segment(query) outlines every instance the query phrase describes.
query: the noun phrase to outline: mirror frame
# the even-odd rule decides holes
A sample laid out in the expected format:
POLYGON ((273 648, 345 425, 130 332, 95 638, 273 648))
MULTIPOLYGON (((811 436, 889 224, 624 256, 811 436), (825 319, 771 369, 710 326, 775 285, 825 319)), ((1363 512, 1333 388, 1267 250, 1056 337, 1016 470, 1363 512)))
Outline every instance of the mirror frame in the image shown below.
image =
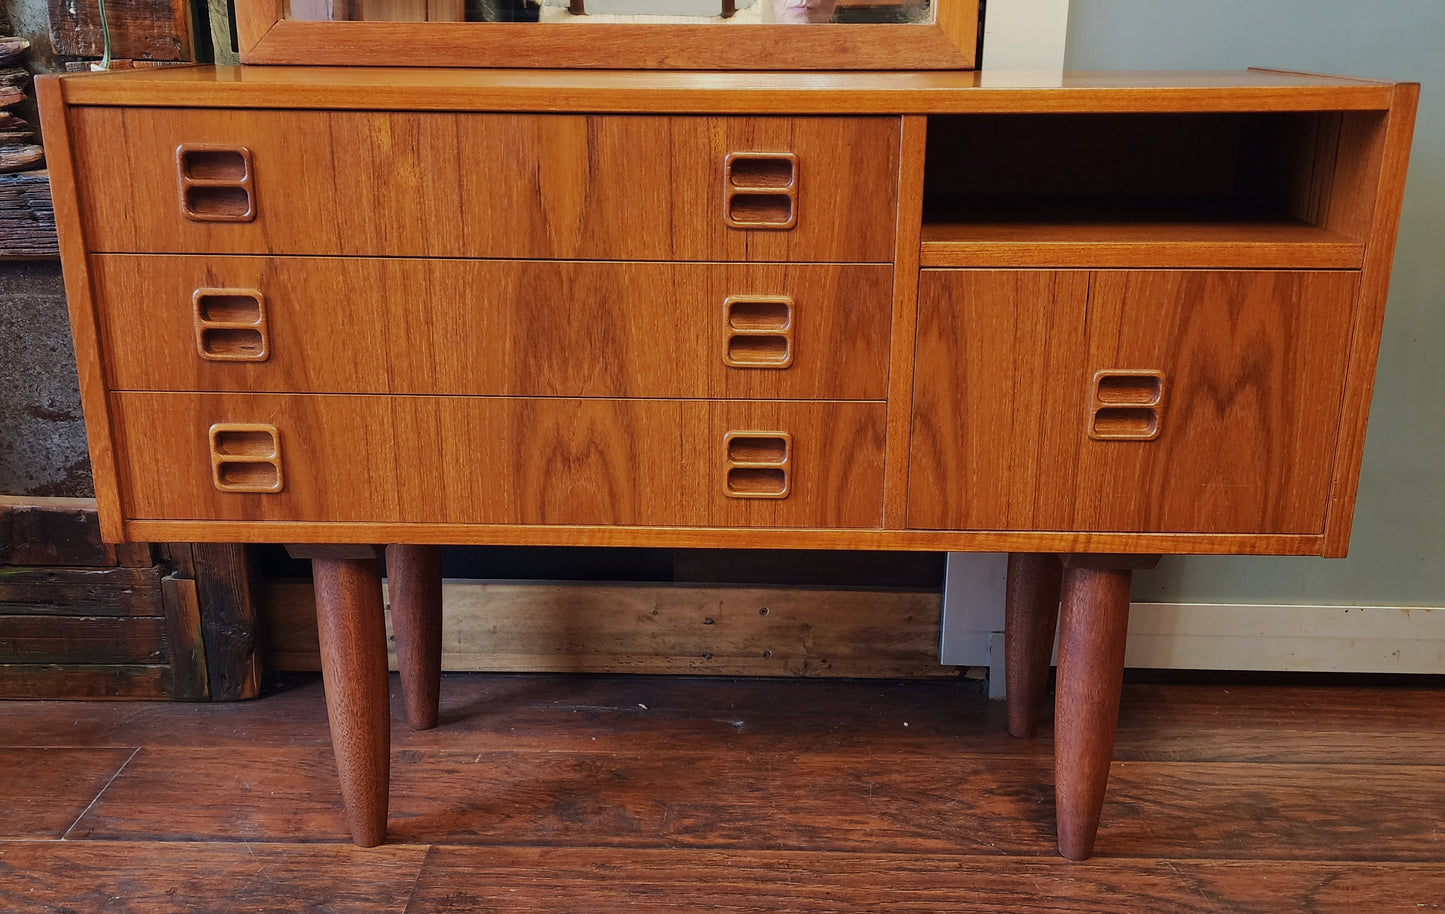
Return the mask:
POLYGON ((935 0, 932 22, 913 24, 748 25, 751 41, 741 47, 734 33, 717 24, 661 25, 606 23, 506 23, 312 21, 283 19, 283 0, 234 0, 240 59, 246 64, 346 66, 463 67, 730 70, 952 70, 975 68, 980 0, 935 0))

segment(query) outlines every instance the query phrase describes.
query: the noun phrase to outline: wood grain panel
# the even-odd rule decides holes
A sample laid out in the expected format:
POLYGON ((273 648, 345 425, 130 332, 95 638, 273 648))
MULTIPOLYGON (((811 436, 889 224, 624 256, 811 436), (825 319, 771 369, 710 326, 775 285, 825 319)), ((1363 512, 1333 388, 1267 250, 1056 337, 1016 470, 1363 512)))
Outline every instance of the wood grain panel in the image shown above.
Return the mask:
MULTIPOLYGON (((636 750, 610 737, 569 752, 488 752, 421 749, 394 753, 390 837, 396 843, 740 849, 1053 856, 1051 759, 958 758, 945 766, 919 765, 917 755, 876 751, 863 756, 764 748, 723 753, 701 747, 636 750)), ((1436 811, 1445 798, 1445 773, 1436 767, 1350 764, 1295 765, 1126 762, 1113 764, 1097 848, 1104 857, 1135 857, 1434 862, 1445 860, 1436 811)), ((331 752, 325 748, 232 747, 211 750, 143 748, 72 830, 71 838, 118 840, 345 840, 331 752)))
MULTIPOLYGON (((512 111, 573 110, 616 113, 755 114, 761 111, 791 114, 1047 113, 1176 111, 1187 112, 1382 110, 1390 108, 1395 85, 1385 81, 1269 71, 1089 71, 1056 73, 1043 85, 1037 72, 888 72, 876 73, 696 72, 462 69, 450 58, 438 56, 436 68, 316 67, 201 67, 167 71, 135 71, 99 79, 73 75, 62 80, 67 98, 76 105, 309 108, 377 110, 391 106, 415 110, 512 111)), ((877 25, 867 27, 870 41, 878 41, 877 25)), ((60 79, 42 76, 41 83, 60 79)))
POLYGON ((54 54, 70 58, 99 58, 104 55, 116 59, 166 61, 193 61, 197 56, 192 45, 194 29, 192 9, 188 4, 134 0, 106 3, 103 28, 101 11, 96 0, 73 2, 46 0, 50 26, 49 35, 54 54))
POLYGON ((0 495, 0 565, 77 566, 105 566, 116 564, 116 556, 101 540, 95 500, 90 498, 62 498, 0 495))
POLYGON ((103 364, 101 360, 98 322, 91 295, 87 258, 89 240, 85 237, 83 216, 75 165, 77 151, 72 143, 69 112, 63 97, 64 83, 58 80, 43 80, 36 84, 37 105, 47 126, 44 134, 60 248, 65 266, 63 272, 86 431, 87 448, 94 485, 102 541, 114 543, 123 542, 118 473, 103 364))
POLYGON ((131 539, 206 542, 293 543, 363 543, 398 542, 455 545, 558 546, 615 546, 633 548, 907 550, 1007 552, 1011 551, 1267 555, 1319 555, 1324 539, 1321 535, 1184 533, 1101 533, 1058 531, 986 531, 787 528, 721 528, 673 526, 599 525, 547 526, 512 524, 481 525, 446 522, 405 523, 276 521, 233 521, 213 520, 127 520, 122 527, 131 539))
POLYGON ((902 124, 898 228, 894 258, 895 272, 891 326, 892 330, 888 395, 887 464, 884 525, 892 530, 906 527, 909 435, 912 415, 911 411, 919 270, 921 215, 923 205, 927 118, 904 117, 902 124))
POLYGON ((144 568, 121 567, 80 569, 36 568, 9 568, 0 575, 0 615, 160 616, 164 613, 161 591, 162 568, 153 566, 144 568))
POLYGON ((91 259, 105 353, 112 389, 449 394, 592 397, 712 397, 880 399, 886 398, 892 270, 886 265, 764 265, 609 263, 99 255, 91 259), (255 290, 263 296, 271 352, 264 362, 211 361, 198 357, 191 299, 198 289, 255 290), (725 365, 727 319, 723 305, 730 296, 784 296, 792 300, 792 363, 786 368, 742 368, 725 365))
POLYGON ((742 118, 74 108, 70 112, 82 213, 92 252, 204 252, 534 258, 888 262, 893 255, 899 123, 896 118, 742 118), (257 215, 253 221, 210 223, 188 221, 178 203, 176 148, 183 143, 249 148, 254 163, 257 215), (797 226, 787 231, 730 229, 723 221, 723 165, 726 154, 741 151, 793 152, 799 162, 797 226))
MULTIPOLYGON (((1020 740, 1007 735, 1004 703, 984 700, 975 682, 786 679, 738 680, 700 677, 480 675, 445 675, 439 729, 426 732, 397 727, 392 741, 398 752, 429 748, 482 751, 560 751, 612 738, 636 752, 712 743, 727 751, 830 752, 840 758, 880 752, 949 764, 958 755, 1051 759, 1050 706, 1039 739, 1020 740)), ((1445 707, 1439 687, 1398 687, 1124 684, 1115 754, 1117 762, 1187 762, 1296 765, 1366 764, 1445 767, 1445 707)), ((272 746, 329 747, 322 683, 316 678, 293 682, 259 702, 155 705, 84 701, 58 705, 20 701, 0 702, 0 731, 11 745, 119 748, 152 745, 201 748, 272 746)), ((393 688, 393 718, 404 717, 401 692, 393 688)))
POLYGON ((0 653, 7 661, 21 663, 41 663, 154 664, 167 660, 164 619, 151 617, 95 617, 40 615, 0 615, 0 653))
MULTIPOLYGON (((750 680, 636 676, 527 676, 500 674, 447 674, 441 693, 441 728, 422 732, 397 727, 392 740, 397 750, 558 751, 591 745, 593 739, 615 739, 636 752, 706 743, 734 751, 833 752, 839 756, 884 752, 947 764, 960 754, 996 758, 1053 758, 1049 707, 1038 740, 1007 736, 1003 703, 986 701, 973 682, 784 679, 750 680)), ((1305 765, 1358 764, 1445 767, 1445 704, 1437 687, 1262 686, 1125 683, 1118 719, 1116 761, 1305 765)), ((199 705, 118 705, 112 702, 0 702, 0 730, 13 747, 123 748, 157 744, 172 748, 329 747, 321 679, 294 681, 260 702, 199 705)), ((393 688, 392 718, 403 719, 402 694, 393 688)))
POLYGON ((311 911, 332 914, 403 914, 427 850, 420 847, 392 847, 364 850, 348 846, 228 844, 190 845, 78 842, 54 843, 0 843, 0 870, 7 874, 0 882, 0 908, 44 914, 101 909, 113 914, 146 914, 162 910, 171 914, 239 914, 243 912, 311 911))
POLYGON ((438 847, 428 859, 416 888, 414 909, 434 914, 555 910, 627 912, 657 911, 664 900, 686 898, 689 910, 747 913, 835 914, 841 911, 887 911, 891 914, 952 914, 962 909, 993 914, 1046 911, 1056 914, 1200 914, 1248 911, 1308 911, 1323 914, 1354 914, 1358 911, 1412 912, 1428 908, 1445 890, 1445 875, 1435 863, 1396 863, 1095 859, 1084 869, 1067 861, 979 856, 846 853, 815 854, 746 848, 727 851, 438 847))
POLYGON ((134 748, 0 748, 0 768, 5 774, 0 780, 0 808, 6 812, 0 819, 0 838, 61 838, 133 755, 134 748))
POLYGON ((909 524, 914 527, 1097 530, 1230 533, 1321 533, 1338 429, 1342 376, 1357 280, 1352 273, 1198 272, 1001 273, 925 272, 920 303, 919 377, 929 380, 916 386, 909 524), (1163 371, 1165 390, 1159 434, 1152 442, 1089 439, 1087 405, 1094 372, 1114 369, 1163 371), (1049 287, 1072 282, 1073 295, 1019 292, 1023 282, 1049 287), (1089 285, 1086 320, 1079 297, 1085 280, 1089 285))
MULTIPOLYGON (((598 673, 613 672, 772 677, 957 678, 959 669, 938 663, 939 593, 887 589, 696 587, 674 585, 522 584, 449 582, 443 587, 443 670, 598 673)), ((268 662, 272 670, 321 670, 314 591, 307 580, 272 580, 261 591, 268 662)), ((387 606, 388 625, 395 625, 391 605, 387 606)), ((399 669, 393 644, 392 669, 399 669)))
POLYGON ((1393 107, 1383 123, 1362 117, 1349 118, 1345 126, 1356 125, 1357 131, 1346 130, 1342 143, 1342 168, 1355 168, 1352 177, 1368 188, 1351 193, 1348 216, 1360 226, 1369 225, 1369 241, 1360 281, 1359 307, 1351 345, 1343 402, 1343 421, 1326 531, 1325 556, 1342 557, 1347 553, 1363 453, 1365 435, 1383 326, 1383 321, 1419 95, 1419 85, 1405 84, 1393 87, 1393 107), (1374 188, 1367 187, 1373 178, 1374 188))
POLYGON ((172 669, 171 665, 97 664, 0 664, 0 699, 133 699, 162 700, 175 697, 172 688, 172 669))
POLYGON ((1088 373, 1111 368, 1162 368, 1166 390, 1159 438, 1151 442, 1088 441, 1081 451, 1073 524, 1079 529, 1122 529, 1313 533, 1322 531, 1339 429, 1344 370, 1358 280, 1352 273, 1247 273, 1111 272, 1094 274, 1090 296, 1088 373))
POLYGON ((1036 271, 923 271, 920 282, 910 461, 908 524, 914 528, 1025 529, 1047 518, 1067 518, 1087 392, 1084 371, 1088 277, 1087 273, 1036 271), (1040 491, 1045 478, 1052 490, 1040 491))
POLYGON ((923 230, 922 263, 926 267, 1121 268, 1357 269, 1363 260, 1364 244, 1340 232, 1286 220, 1221 223, 1146 218, 1135 221, 1038 221, 1001 219, 928 223, 923 230))
POLYGON ((876 526, 881 522, 884 406, 877 403, 772 401, 604 400, 168 394, 122 393, 112 395, 122 432, 128 516, 139 518, 557 524, 677 524, 685 526, 876 526), (279 428, 286 488, 274 495, 217 492, 212 480, 206 429, 221 421, 263 422, 279 428), (793 436, 792 493, 781 499, 741 499, 724 496, 724 435, 739 430, 785 431, 793 436))
POLYGON ((526 22, 489 22, 480 35, 476 25, 427 25, 423 42, 415 42, 415 23, 349 23, 343 27, 313 19, 370 19, 351 10, 311 16, 285 17, 281 0, 248 0, 237 4, 241 58, 248 64, 296 64, 421 66, 646 68, 651 69, 894 69, 902 65, 917 68, 971 68, 975 62, 980 3, 975 0, 940 0, 933 21, 909 23, 835 23, 825 30, 800 30, 783 23, 751 24, 747 42, 721 40, 714 24, 699 20, 689 24, 616 21, 600 26, 589 21, 553 22, 541 30, 526 22), (379 62, 369 52, 376 45, 396 45, 396 51, 379 62))

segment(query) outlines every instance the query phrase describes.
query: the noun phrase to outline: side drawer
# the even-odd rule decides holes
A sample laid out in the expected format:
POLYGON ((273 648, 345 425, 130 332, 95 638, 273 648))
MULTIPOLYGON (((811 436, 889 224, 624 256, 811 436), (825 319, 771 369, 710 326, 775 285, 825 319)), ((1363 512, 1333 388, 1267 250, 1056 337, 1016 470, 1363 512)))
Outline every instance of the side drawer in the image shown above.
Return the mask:
POLYGON ((97 252, 195 252, 571 259, 883 262, 892 260, 899 159, 898 118, 627 116, 80 107, 71 110, 72 147, 88 249, 97 252))
POLYGON ((90 260, 110 389, 503 395, 526 396, 838 399, 886 398, 892 270, 888 265, 759 265, 390 259, 96 255, 90 260))
POLYGON ((878 403, 811 403, 791 401, 601 400, 147 393, 111 394, 124 512, 129 519, 164 519, 748 527, 878 527, 881 523, 885 405, 878 403))

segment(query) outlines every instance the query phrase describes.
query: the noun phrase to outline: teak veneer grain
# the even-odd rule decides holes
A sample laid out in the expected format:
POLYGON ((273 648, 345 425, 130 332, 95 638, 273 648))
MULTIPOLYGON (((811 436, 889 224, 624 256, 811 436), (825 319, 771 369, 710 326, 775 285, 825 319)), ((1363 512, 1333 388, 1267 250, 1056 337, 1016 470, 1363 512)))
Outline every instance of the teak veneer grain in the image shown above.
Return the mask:
POLYGON ((84 228, 91 252, 315 255, 685 261, 890 262, 894 251, 891 227, 896 204, 898 119, 885 117, 752 118, 370 111, 362 112, 80 107, 69 116, 84 228), (800 156, 797 227, 789 231, 732 229, 723 222, 723 161, 730 152, 790 150, 800 156), (187 218, 177 200, 176 147, 189 144, 247 148, 255 164, 255 219, 236 222, 200 222, 187 218), (108 177, 126 175, 119 186, 108 177))
MULTIPOLYGON (((358 842, 385 836, 386 652, 375 547, 392 545, 402 584, 401 661, 413 723, 429 725, 436 702, 436 544, 995 550, 1024 554, 1011 599, 1012 666, 1026 682, 1011 728, 1034 730, 1054 593, 1046 553, 1065 556, 1056 776, 1060 848, 1073 858, 1114 840, 1103 799, 1118 708, 1129 574, 1144 555, 1190 553, 1343 555, 1346 551, 1418 86, 1283 72, 1015 75, 985 73, 748 73, 241 67, 39 80, 102 532, 110 540, 291 543, 314 551, 336 757, 358 842)), ((238 11, 248 60, 291 60, 306 35, 338 35, 313 60, 343 63, 361 37, 395 37, 395 23, 284 21, 271 0, 238 11)), ((710 59, 685 29, 647 54, 690 67, 710 59)), ((592 30, 573 63, 619 62, 614 31, 592 30)), ((797 40, 791 66, 852 33, 835 25, 797 40)), ((972 34, 962 5, 945 5, 925 36, 972 34)), ((476 33, 456 22, 428 24, 430 54, 476 33)), ((411 828, 481 828, 465 814, 434 811, 411 828)), ((513 53, 533 32, 495 27, 489 53, 513 53)), ((175 579, 170 597, 189 600, 188 581, 175 579)), ((182 626, 164 637, 190 643, 198 634, 182 626)))
POLYGON ((98 255, 91 259, 102 324, 101 336, 112 390, 439 394, 585 397, 849 399, 882 400, 889 396, 889 301, 894 272, 888 265, 788 265, 411 259, 98 255), (189 332, 198 288, 260 294, 271 347, 263 361, 241 362, 197 359, 197 339, 189 332), (795 348, 786 370, 747 370, 724 363, 730 324, 741 319, 722 305, 730 297, 740 302, 787 299, 795 348))
POLYGON ((1232 72, 1196 71, 1064 72, 1051 78, 1032 72, 727 73, 696 72, 387 68, 288 67, 207 67, 152 69, 67 77, 58 89, 67 104, 90 106, 378 109, 538 112, 572 110, 606 113, 757 114, 795 115, 824 113, 897 114, 1069 112, 1076 113, 1162 111, 1387 111, 1392 105, 1395 83, 1256 70, 1232 72))

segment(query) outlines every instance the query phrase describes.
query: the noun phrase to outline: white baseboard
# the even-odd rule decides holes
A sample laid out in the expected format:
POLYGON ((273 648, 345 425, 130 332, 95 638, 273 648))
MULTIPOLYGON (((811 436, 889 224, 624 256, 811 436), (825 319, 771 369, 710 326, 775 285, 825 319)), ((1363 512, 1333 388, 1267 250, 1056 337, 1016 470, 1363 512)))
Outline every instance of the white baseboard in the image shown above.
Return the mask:
MULTIPOLYGON (((1126 667, 1156 669, 1421 674, 1445 674, 1445 607, 1327 606, 1285 605, 1133 603, 1131 607, 1126 656, 1126 667)), ((1004 666, 1001 634, 979 635, 990 650, 990 692, 1003 695, 1004 666)))
POLYGON ((1131 609, 1126 665, 1141 668, 1428 674, 1445 673, 1445 608, 1416 607, 1134 603, 1131 609))

